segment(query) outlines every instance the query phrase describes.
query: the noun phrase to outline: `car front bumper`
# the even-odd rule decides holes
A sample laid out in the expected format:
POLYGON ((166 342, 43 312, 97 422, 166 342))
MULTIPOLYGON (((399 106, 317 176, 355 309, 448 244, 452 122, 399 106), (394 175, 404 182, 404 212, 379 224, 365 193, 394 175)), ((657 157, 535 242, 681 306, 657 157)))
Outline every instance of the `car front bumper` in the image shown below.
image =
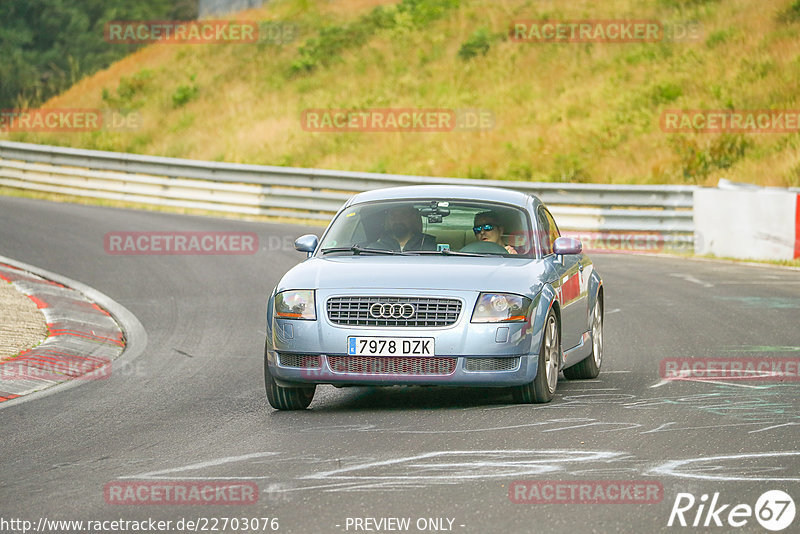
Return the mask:
POLYGON ((535 378, 538 366, 538 351, 541 344, 541 326, 530 322, 508 323, 470 323, 470 317, 479 292, 449 292, 437 295, 462 300, 462 311, 456 323, 448 327, 426 328, 392 328, 337 325, 329 321, 323 304, 330 295, 320 292, 317 296, 317 320, 273 319, 267 353, 268 370, 279 384, 288 385, 300 383, 378 385, 437 385, 499 387, 519 385, 531 382, 535 378), (381 357, 347 356, 347 340, 349 336, 383 337, 434 338, 435 356, 387 356, 381 357))
POLYGON ((467 357, 455 357, 453 371, 448 374, 424 374, 383 372, 379 370, 382 364, 376 363, 368 371, 358 372, 335 370, 326 354, 318 357, 319 366, 302 368, 280 365, 278 356, 273 352, 268 352, 268 358, 270 373, 279 385, 288 386, 295 385, 299 383, 384 386, 393 385, 427 385, 460 386, 501 387, 520 385, 531 382, 535 378, 538 361, 538 355, 527 355, 510 358, 516 365, 513 370, 493 370, 471 371, 467 370, 467 357))

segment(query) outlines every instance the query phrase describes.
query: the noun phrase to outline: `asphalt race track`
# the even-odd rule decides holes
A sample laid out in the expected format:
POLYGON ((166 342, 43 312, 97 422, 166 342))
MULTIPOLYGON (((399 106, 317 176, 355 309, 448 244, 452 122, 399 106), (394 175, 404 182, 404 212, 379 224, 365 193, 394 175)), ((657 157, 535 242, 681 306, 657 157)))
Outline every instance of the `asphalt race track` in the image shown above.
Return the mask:
MULTIPOLYGON (((279 518, 279 532, 356 532, 351 518, 411 518, 411 533, 439 525, 457 532, 767 532, 752 516, 742 528, 666 526, 678 492, 718 497, 718 503, 731 505, 719 516, 724 522, 736 504, 753 506, 765 490, 782 490, 800 499, 800 390, 797 381, 661 381, 660 360, 680 357, 800 358, 800 271, 639 255, 594 254, 606 291, 605 359, 599 380, 559 382, 556 398, 548 405, 512 405, 508 391, 458 388, 320 388, 308 412, 274 412, 265 401, 262 370, 266 297, 282 274, 304 256, 284 245, 297 236, 322 229, 84 206, 0 197, 0 254, 80 281, 108 295, 133 313, 147 331, 147 345, 131 371, 0 409, 0 514, 1 518, 94 520, 105 519, 261 517, 279 518), (104 485, 117 480, 187 480, 247 479, 259 484, 259 502, 246 506, 131 506, 106 504, 104 485), (109 231, 237 231, 258 233, 261 250, 255 255, 110 255, 104 251, 103 236, 109 231), (657 481, 663 485, 663 500, 653 504, 516 504, 509 500, 509 486, 516 480, 596 480, 657 481)), ((800 517, 785 532, 799 532, 800 517)), ((685 516, 694 522, 697 504, 685 516)))

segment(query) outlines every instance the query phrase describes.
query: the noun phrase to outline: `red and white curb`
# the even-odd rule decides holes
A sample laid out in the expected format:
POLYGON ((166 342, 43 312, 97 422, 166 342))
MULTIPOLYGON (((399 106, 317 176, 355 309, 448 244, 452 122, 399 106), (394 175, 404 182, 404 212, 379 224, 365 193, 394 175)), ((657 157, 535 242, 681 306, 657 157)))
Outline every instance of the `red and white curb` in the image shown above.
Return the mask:
POLYGON ((9 264, 0 262, 0 279, 13 284, 15 288, 33 301, 44 315, 49 334, 42 343, 10 359, 0 362, 0 403, 4 402, 74 379, 105 379, 110 375, 112 362, 125 351, 126 339, 121 327, 111 314, 78 290, 45 278, 9 264))

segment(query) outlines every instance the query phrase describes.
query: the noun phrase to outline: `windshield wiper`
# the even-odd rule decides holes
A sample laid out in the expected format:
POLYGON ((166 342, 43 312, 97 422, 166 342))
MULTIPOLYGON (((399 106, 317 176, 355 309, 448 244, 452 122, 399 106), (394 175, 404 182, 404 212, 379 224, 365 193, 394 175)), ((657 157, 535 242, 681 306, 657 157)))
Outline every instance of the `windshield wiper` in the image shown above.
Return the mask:
POLYGON ((416 251, 406 251, 401 254, 408 255, 417 255, 421 254, 440 255, 468 256, 477 257, 498 256, 490 254, 453 251, 449 249, 441 249, 443 250, 431 251, 422 250, 416 251))
POLYGON ((362 253, 368 253, 392 255, 401 254, 397 251, 386 249, 365 248, 356 244, 351 246, 327 248, 322 250, 322 255, 332 252, 351 252, 355 255, 358 255, 362 253))

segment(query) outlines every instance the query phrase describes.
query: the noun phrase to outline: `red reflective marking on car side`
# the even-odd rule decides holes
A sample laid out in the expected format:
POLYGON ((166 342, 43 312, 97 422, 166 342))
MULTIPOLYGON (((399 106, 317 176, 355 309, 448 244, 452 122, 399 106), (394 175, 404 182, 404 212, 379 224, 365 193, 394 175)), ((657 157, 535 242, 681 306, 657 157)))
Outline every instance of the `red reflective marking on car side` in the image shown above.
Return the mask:
POLYGON ((570 276, 568 280, 562 285, 562 296, 565 303, 569 303, 578 298, 580 294, 580 282, 579 275, 575 274, 570 276))
POLYGON ((36 304, 38 309, 48 308, 49 306, 48 304, 37 297, 33 295, 28 295, 29 298, 36 304))
POLYGON ((796 201, 795 226, 795 238, 794 255, 794 259, 800 258, 800 194, 798 194, 796 201))

